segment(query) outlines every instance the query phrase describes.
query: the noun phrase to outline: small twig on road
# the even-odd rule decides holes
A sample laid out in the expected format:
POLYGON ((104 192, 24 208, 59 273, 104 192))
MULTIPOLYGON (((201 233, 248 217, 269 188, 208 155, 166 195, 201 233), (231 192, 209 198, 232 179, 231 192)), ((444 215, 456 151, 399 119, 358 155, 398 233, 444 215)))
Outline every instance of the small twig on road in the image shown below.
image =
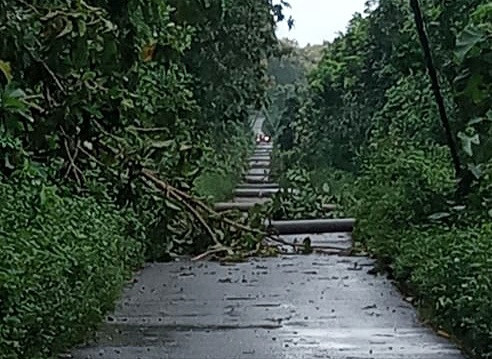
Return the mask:
POLYGON ((226 251, 226 248, 213 248, 191 259, 193 261, 199 261, 204 259, 214 254, 220 253, 226 251))
MULTIPOLYGON (((275 242, 286 246, 290 246, 296 248, 296 249, 305 247, 304 246, 304 244, 300 243, 296 243, 288 242, 284 240, 279 237, 275 237, 271 235, 267 235, 267 239, 271 240, 275 242)), ((321 250, 326 249, 336 251, 344 251, 345 249, 333 246, 312 246, 310 247, 314 250, 321 250)))

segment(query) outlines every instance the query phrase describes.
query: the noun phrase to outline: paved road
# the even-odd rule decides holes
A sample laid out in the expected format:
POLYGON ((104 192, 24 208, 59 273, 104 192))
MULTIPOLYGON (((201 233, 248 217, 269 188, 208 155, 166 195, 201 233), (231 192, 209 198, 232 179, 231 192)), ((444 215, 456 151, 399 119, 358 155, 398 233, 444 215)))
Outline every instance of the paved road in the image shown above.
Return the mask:
MULTIPOLYGON (((213 262, 179 262, 149 265, 136 276, 135 283, 126 290, 115 312, 107 320, 94 343, 72 352, 75 359, 283 359, 317 358, 336 359, 460 359, 464 358, 453 344, 435 334, 417 320, 416 311, 406 302, 387 279, 367 274, 374 262, 366 258, 319 255, 293 255, 266 259, 253 259, 246 263, 226 265, 213 262)), ((251 170, 237 194, 265 188, 265 193, 276 187, 267 176, 263 179, 265 160, 251 170)), ((351 248, 351 236, 345 233, 310 235, 313 245, 344 249, 351 248)), ((259 196, 259 198, 239 197, 221 207, 237 206, 242 207, 249 202, 262 203, 269 199, 259 196)), ((302 242, 303 235, 283 236, 286 242, 302 242)), ((270 146, 264 146, 255 153, 262 156, 270 151, 270 146)), ((261 118, 256 127, 261 128, 261 118)))
POLYGON ((459 359, 463 358, 453 345, 417 322, 415 310, 403 300, 388 280, 367 274, 372 264, 369 259, 310 255, 251 260, 247 263, 228 265, 210 262, 192 263, 187 262, 149 265, 137 276, 136 283, 127 290, 116 311, 108 320, 94 345, 74 352, 74 358, 138 359, 233 359, 294 358, 371 359, 459 359))
POLYGON ((256 135, 262 133, 263 133, 262 128, 263 128, 263 124, 265 120, 264 116, 259 116, 256 120, 253 126, 253 131, 255 134, 256 135))

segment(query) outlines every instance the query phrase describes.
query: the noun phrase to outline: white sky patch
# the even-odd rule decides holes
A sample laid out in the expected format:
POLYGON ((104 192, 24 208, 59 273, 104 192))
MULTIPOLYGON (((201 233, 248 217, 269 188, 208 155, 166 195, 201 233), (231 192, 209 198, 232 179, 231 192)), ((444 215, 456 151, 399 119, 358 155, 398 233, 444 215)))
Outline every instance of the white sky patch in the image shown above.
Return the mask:
POLYGON ((339 32, 345 32, 347 26, 354 13, 358 12, 363 13, 365 8, 365 0, 285 0, 291 4, 292 9, 285 9, 285 13, 287 17, 291 15, 294 18, 295 24, 293 29, 289 31, 285 21, 279 24, 277 34, 279 38, 287 38, 296 40, 300 46, 304 46, 308 44, 321 44, 325 41, 331 41, 336 37, 339 32))

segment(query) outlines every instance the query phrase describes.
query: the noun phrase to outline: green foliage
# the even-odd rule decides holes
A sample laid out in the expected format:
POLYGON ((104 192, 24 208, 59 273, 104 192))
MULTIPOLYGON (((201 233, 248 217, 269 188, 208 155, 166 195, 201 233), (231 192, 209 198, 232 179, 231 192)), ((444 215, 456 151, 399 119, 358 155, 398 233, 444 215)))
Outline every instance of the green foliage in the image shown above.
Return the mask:
POLYGON ((227 138, 222 137, 220 133, 210 140, 212 146, 206 154, 202 157, 204 171, 196 178, 193 184, 194 192, 200 196, 206 197, 211 201, 219 202, 232 198, 235 186, 240 179, 247 166, 246 158, 250 153, 252 149, 253 143, 249 137, 250 127, 246 126, 229 124, 227 132, 231 134, 231 137, 227 138))
POLYGON ((330 209, 330 205, 335 204, 339 205, 343 204, 347 207, 353 200, 350 190, 354 180, 351 175, 342 171, 329 168, 322 168, 309 172, 304 169, 299 168, 295 169, 289 169, 280 175, 280 184, 283 191, 275 195, 272 202, 268 207, 268 216, 275 220, 333 218, 340 217, 345 215, 340 206, 335 210, 330 209))
POLYGON ((300 219, 312 219, 320 217, 329 217, 333 214, 326 210, 325 206, 331 202, 331 197, 329 192, 326 188, 318 188, 312 184, 309 173, 305 170, 301 169, 287 171, 283 176, 281 184, 283 191, 275 195, 269 207, 269 217, 275 220, 300 219))
POLYGON ((433 322, 454 333, 476 354, 486 358, 490 357, 492 350, 492 317, 490 310, 492 303, 492 279, 490 274, 492 270, 492 263, 489 255, 492 250, 492 229, 490 222, 479 227, 469 226, 459 228, 436 226, 425 229, 412 229, 402 235, 403 240, 400 246, 400 255, 396 261, 395 275, 399 280, 403 281, 415 292, 419 294, 419 304, 428 318, 432 318, 433 322))
POLYGON ((281 16, 280 8, 273 9, 271 2, 178 1, 151 1, 131 0, 122 5, 109 0, 83 2, 64 0, 31 3, 2 0, 0 6, 2 70, 0 128, 0 171, 7 175, 19 168, 30 158, 44 164, 49 177, 58 183, 71 182, 75 192, 90 194, 133 209, 149 230, 147 252, 154 260, 187 251, 178 243, 198 241, 196 248, 204 248, 210 239, 188 230, 197 224, 182 211, 187 209, 172 201, 157 198, 139 178, 141 168, 152 170, 168 183, 189 192, 203 173, 222 173, 228 176, 241 168, 249 144, 250 110, 261 106, 267 83, 267 59, 273 51, 275 18, 281 16))
POLYGON ((272 136, 276 135, 279 144, 284 151, 292 147, 293 139, 293 135, 289 125, 291 123, 289 115, 294 113, 298 107, 297 98, 298 98, 295 85, 290 84, 288 85, 277 85, 270 91, 269 95, 271 104, 265 113, 264 132, 272 136))
POLYGON ((489 2, 481 5, 472 13, 470 21, 460 33, 457 40, 456 55, 456 63, 459 67, 459 73, 453 82, 457 93, 456 100, 459 105, 460 115, 465 121, 460 127, 461 131, 458 136, 462 143, 469 169, 477 180, 482 176, 481 170, 492 157, 492 110, 490 105, 492 101, 492 77, 489 70, 492 65, 492 6, 489 2))
POLYGON ((438 118, 437 108, 434 102, 434 98, 431 90, 427 83, 427 78, 421 73, 406 76, 398 80, 395 85, 389 88, 386 92, 385 96, 386 100, 384 105, 381 110, 374 114, 373 120, 375 125, 372 135, 375 138, 390 138, 397 142, 412 141, 423 145, 431 143, 444 143, 443 135, 441 133, 439 123, 436 119, 438 118), (412 94, 414 101, 410 102, 408 95, 412 94))
POLYGON ((237 180, 236 174, 223 174, 215 172, 210 172, 208 173, 203 173, 194 181, 194 187, 197 194, 202 197, 210 198, 211 201, 216 202, 223 202, 232 198, 237 180))
MULTIPOLYGON (((75 0, 32 1, 0 0, 0 185, 4 190, 4 201, 20 207, 3 207, 0 211, 11 227, 2 228, 2 240, 8 248, 0 264, 12 286, 1 297, 0 310, 14 318, 1 324, 1 358, 41 358, 53 355, 64 346, 79 340, 110 306, 131 266, 141 261, 132 254, 143 252, 148 260, 165 260, 177 255, 198 253, 207 249, 217 239, 228 245, 254 249, 259 239, 250 237, 241 245, 242 231, 232 231, 214 218, 206 218, 212 228, 208 230, 182 200, 166 196, 169 192, 156 190, 142 175, 144 168, 181 192, 208 195, 202 187, 218 174, 230 185, 240 171, 250 147, 250 113, 263 105, 268 82, 267 60, 275 50, 275 22, 282 18, 281 8, 268 1, 131 0, 123 2, 111 0, 75 0), (38 206, 40 226, 30 226, 28 205, 38 206), (42 176, 48 189, 40 190, 41 184, 29 181, 17 184, 17 177, 42 176), (51 203, 40 206, 35 199, 41 197, 51 203), (126 233, 127 228, 138 228, 138 233, 126 233), (34 269, 45 275, 44 279, 37 276, 34 269), (13 186, 19 186, 18 193, 13 193, 13 186), (47 268, 39 269, 45 259, 47 268)), ((225 194, 224 188, 217 188, 217 197, 225 194)))
POLYGON ((298 48, 297 44, 293 43, 288 40, 281 40, 279 43, 279 54, 269 60, 268 67, 268 72, 275 84, 280 86, 292 84, 300 81, 304 81, 306 76, 306 71, 309 61, 306 57, 303 49, 298 48))
POLYGON ((0 248, 0 358, 32 358, 49 357, 81 340, 88 329, 94 327, 112 306, 131 270, 140 264, 142 247, 138 240, 141 233, 137 222, 132 217, 109 204, 100 204, 93 199, 73 196, 40 179, 0 183, 0 199, 3 204, 0 209, 0 248))
POLYGON ((372 153, 364 161, 362 173, 357 179, 354 187, 356 202, 353 212, 358 220, 355 236, 365 243, 370 251, 374 253, 384 262, 391 264, 394 258, 399 252, 399 242, 404 231, 426 221, 428 217, 435 213, 442 212, 447 206, 446 199, 452 194, 455 187, 455 182, 453 178, 453 170, 445 147, 432 147, 424 149, 414 146, 398 146, 397 141, 388 140, 375 146, 372 153))
MULTIPOLYGON (((310 75, 309 90, 303 111, 308 120, 301 118, 296 119, 304 132, 314 122, 311 133, 299 135, 295 143, 300 156, 309 151, 324 154, 324 162, 328 165, 356 172, 360 167, 359 153, 364 152, 371 142, 371 138, 382 132, 386 135, 402 135, 393 131, 406 131, 408 136, 415 140, 444 142, 429 82, 426 75, 412 14, 408 4, 390 0, 381 1, 367 17, 355 16, 345 35, 326 45, 324 56, 319 65, 310 75)), ((488 78, 490 41, 489 4, 483 1, 459 1, 451 7, 456 11, 465 11, 472 14, 469 25, 449 8, 435 2, 427 2, 424 7, 435 56, 442 69, 442 84, 455 131, 464 141, 464 157, 473 146, 477 153, 470 165, 475 174, 479 173, 481 163, 485 163, 491 156, 489 152, 490 126, 486 115, 490 106, 487 87, 490 82, 488 78)))
MULTIPOLYGON (((491 137, 492 133, 491 69, 492 9, 490 1, 481 0, 439 1, 420 1, 454 136, 462 143, 460 155, 466 174, 459 183, 454 177, 452 165, 429 80, 411 9, 408 2, 393 0, 369 2, 372 6, 365 17, 355 15, 346 33, 325 46, 323 58, 319 64, 308 76, 308 85, 299 84, 285 101, 282 123, 275 135, 282 151, 277 167, 293 173, 318 173, 302 185, 309 188, 315 183, 326 183, 330 199, 345 206, 344 211, 357 217, 355 237, 391 271, 411 288, 423 311, 434 323, 462 339, 470 351, 480 357, 492 358, 490 316, 486 311, 490 306, 492 274, 486 253, 490 251, 490 226, 492 215, 491 137), (325 168, 349 172, 356 176, 352 196, 346 194, 346 187, 329 185, 332 181, 325 168)), ((311 211, 302 200, 291 211, 310 215, 311 211)))
MULTIPOLYGON (((187 69, 194 79, 192 86, 200 111, 198 115, 198 128, 219 131, 224 122, 244 122, 247 118, 247 112, 250 106, 260 107, 264 100, 264 94, 268 87, 267 66, 267 58, 274 53, 276 41, 274 30, 275 20, 272 14, 280 15, 279 10, 272 7, 271 1, 259 1, 249 0, 240 2, 228 1, 200 1, 190 0, 173 0, 169 2, 177 8, 176 17, 178 22, 191 23, 197 29, 190 48, 183 60, 187 69), (216 122, 212 119, 223 119, 216 122)), ((228 134, 218 132, 222 135, 228 134)))

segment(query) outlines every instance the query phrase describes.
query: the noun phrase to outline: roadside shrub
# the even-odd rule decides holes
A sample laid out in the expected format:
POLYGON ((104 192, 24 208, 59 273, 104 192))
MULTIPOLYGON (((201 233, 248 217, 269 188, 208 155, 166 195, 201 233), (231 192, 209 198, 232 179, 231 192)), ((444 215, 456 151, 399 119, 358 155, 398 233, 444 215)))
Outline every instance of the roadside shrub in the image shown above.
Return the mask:
POLYGON ((206 197, 211 201, 217 202, 231 199, 236 185, 240 180, 244 171, 248 165, 247 158, 251 152, 253 147, 253 136, 252 132, 248 126, 230 124, 222 126, 228 130, 219 131, 208 141, 211 143, 200 164, 203 170, 193 183, 193 190, 195 194, 202 197, 206 197), (221 133, 229 133, 228 137, 221 136, 221 133))
POLYGON ((356 178, 353 173, 335 168, 331 167, 325 167, 310 172, 310 177, 313 184, 316 188, 324 190, 332 195, 332 203, 338 206, 341 211, 342 209, 344 213, 338 212, 336 216, 353 216, 350 212, 355 200, 353 193, 353 186, 354 188, 356 178))
POLYGON ((89 329, 96 325, 112 306, 131 270, 141 263, 141 246, 137 240, 129 236, 130 231, 138 227, 138 223, 134 223, 123 213, 111 205, 97 203, 95 199, 64 195, 53 187, 36 180, 19 183, 0 183, 0 249, 0 358, 7 359, 49 357, 83 339, 89 329))
POLYGON ((197 194, 201 196, 207 197, 211 200, 217 202, 224 201, 232 198, 234 189, 237 182, 237 176, 230 174, 223 174, 216 172, 210 171, 212 172, 206 172, 202 174, 195 180, 194 184, 195 188, 194 189, 197 194))
POLYGON ((492 301, 491 234, 492 205, 491 122, 491 25, 492 6, 489 1, 469 0, 449 2, 421 1, 423 17, 429 37, 453 136, 458 140, 458 153, 463 171, 460 182, 456 183, 452 164, 433 92, 429 81, 415 24, 415 18, 408 3, 389 0, 382 0, 368 6, 365 16, 355 15, 344 34, 323 46, 323 58, 309 77, 308 87, 294 100, 299 104, 286 119, 284 127, 289 129, 296 144, 281 156, 298 160, 288 163, 290 169, 318 172, 311 180, 326 184, 332 199, 340 199, 346 213, 356 217, 355 239, 377 259, 381 267, 392 272, 417 300, 425 317, 460 339, 468 350, 480 358, 492 358, 491 313, 492 301), (330 185, 330 176, 322 169, 326 165, 351 172, 357 177, 352 196, 343 195, 345 186, 330 185))
MULTIPOLYGON (((397 279, 415 295, 424 317, 460 338, 473 353, 485 358, 491 358, 492 318, 489 312, 492 305, 492 262, 489 257, 492 250, 492 226, 489 220, 483 221, 465 206, 453 206, 452 198, 456 187, 447 149, 437 145, 420 148, 388 138, 373 144, 371 153, 365 160, 361 175, 356 182, 356 202, 353 209, 357 218, 356 235, 358 240, 363 242, 372 254, 377 256, 383 266, 390 268, 397 279)), ((485 180, 481 187, 482 200, 486 199, 487 184, 485 180)), ((476 195, 470 198, 476 202, 476 195)))
POLYGON ((279 181, 283 191, 275 194, 269 207, 268 211, 271 218, 275 220, 298 219, 332 218, 334 213, 326 209, 326 205, 333 204, 333 199, 328 184, 324 183, 314 183, 312 176, 313 174, 304 169, 290 169, 281 177, 279 181))
POLYGON ((280 185, 284 190, 291 189, 295 192, 285 191, 274 196, 270 210, 273 219, 310 219, 343 217, 349 214, 345 210, 353 200, 351 193, 351 187, 354 181, 354 177, 351 173, 328 167, 321 167, 316 170, 309 171, 301 168, 297 169, 288 169, 279 179, 280 185), (338 206, 335 211, 329 209, 330 204, 338 206))
MULTIPOLYGON (((261 108, 268 83, 266 61, 275 51, 275 23, 284 18, 281 7, 268 1, 131 0, 122 2, 112 0, 82 1, 65 0, 31 1, 0 0, 0 199, 3 206, 0 210, 0 358, 46 358, 80 340, 111 306, 131 268, 138 264, 144 251, 148 260, 165 260, 178 255, 205 251, 215 237, 206 231, 183 201, 165 196, 142 177, 142 169, 179 190, 192 192, 194 179, 219 167, 219 173, 228 176, 241 166, 250 111, 261 108), (50 168, 45 176, 53 182, 53 187, 37 179, 17 183, 11 176, 33 162, 35 166, 50 168)), ((214 223, 211 230, 224 237, 232 232, 214 223)))
POLYGON ((482 225, 459 228, 449 228, 445 226, 436 226, 426 229, 418 228, 405 232, 402 236, 399 254, 396 258, 395 274, 398 279, 405 282, 417 296, 424 315, 448 331, 461 338, 474 353, 484 358, 492 358, 492 297, 492 260, 490 256, 492 252, 492 223, 482 225))
POLYGON ((455 185, 452 168, 449 163, 447 149, 439 146, 429 147, 425 149, 407 144, 399 144, 397 140, 385 139, 373 145, 371 154, 365 159, 361 176, 357 179, 355 187, 355 195, 357 202, 353 210, 358 220, 355 233, 356 237, 366 244, 370 251, 377 255, 384 262, 389 264, 398 253, 401 234, 406 230, 420 223, 430 215, 439 211, 446 205, 445 201, 447 196, 453 191, 455 185))

